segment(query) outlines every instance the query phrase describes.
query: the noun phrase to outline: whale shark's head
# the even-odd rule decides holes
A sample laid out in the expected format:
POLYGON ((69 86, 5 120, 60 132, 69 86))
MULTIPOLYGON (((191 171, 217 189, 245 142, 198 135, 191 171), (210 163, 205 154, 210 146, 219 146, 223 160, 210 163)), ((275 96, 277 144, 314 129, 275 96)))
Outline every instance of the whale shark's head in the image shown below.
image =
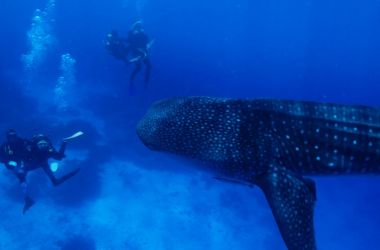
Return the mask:
POLYGON ((172 99, 163 100, 153 104, 145 115, 137 125, 137 133, 142 142, 149 148, 152 150, 167 151, 173 151, 176 144, 178 144, 178 139, 177 135, 182 133, 182 119, 185 115, 184 112, 185 98, 174 98, 172 99))
POLYGON ((230 99, 207 97, 198 97, 181 97, 164 100, 153 104, 141 121, 137 124, 137 134, 143 143, 152 150, 168 152, 208 162, 218 162, 227 161, 231 156, 236 157, 239 155, 236 148, 239 146, 240 124, 239 113, 240 105, 237 103, 232 103, 230 99))

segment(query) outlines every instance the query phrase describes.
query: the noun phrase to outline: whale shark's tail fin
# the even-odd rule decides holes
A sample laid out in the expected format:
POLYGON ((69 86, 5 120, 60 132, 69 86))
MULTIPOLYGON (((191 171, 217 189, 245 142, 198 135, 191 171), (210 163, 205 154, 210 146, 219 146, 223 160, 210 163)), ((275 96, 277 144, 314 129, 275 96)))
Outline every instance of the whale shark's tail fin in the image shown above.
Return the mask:
POLYGON ((266 173, 258 177, 255 182, 264 192, 271 208, 282 236, 289 250, 297 250, 301 249, 306 250, 315 250, 316 248, 313 220, 314 206, 316 199, 315 183, 311 180, 302 178, 297 176, 293 173, 281 167, 273 167, 266 173))

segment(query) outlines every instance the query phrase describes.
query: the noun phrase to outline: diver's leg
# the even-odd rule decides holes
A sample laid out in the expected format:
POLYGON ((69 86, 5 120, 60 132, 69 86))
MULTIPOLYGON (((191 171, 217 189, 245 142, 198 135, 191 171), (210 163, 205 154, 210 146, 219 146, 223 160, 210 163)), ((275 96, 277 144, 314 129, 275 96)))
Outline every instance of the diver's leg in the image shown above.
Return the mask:
POLYGON ((145 84, 145 88, 146 88, 148 84, 150 79, 151 69, 151 63, 149 58, 148 57, 144 59, 144 63, 146 68, 145 74, 145 78, 144 80, 145 84))
POLYGON ((51 170, 49 166, 47 166, 43 167, 43 169, 48 176, 51 181, 55 187, 61 184, 78 173, 80 169, 79 168, 71 172, 60 178, 56 178, 51 170))
POLYGON ((48 165, 46 163, 46 165, 42 167, 44 171, 47 175, 55 187, 57 184, 57 179, 54 175, 54 174, 48 165))
POLYGON ((28 191, 26 179, 26 174, 28 173, 24 172, 22 173, 18 173, 17 176, 18 180, 19 178, 21 188, 23 193, 25 197, 29 195, 27 195, 28 191))
POLYGON ((24 196, 24 201, 23 214, 25 214, 27 210, 31 208, 35 203, 35 202, 30 196, 28 193, 28 187, 27 182, 23 182, 22 181, 21 186, 24 196))
POLYGON ((131 74, 130 78, 130 82, 129 89, 131 95, 133 95, 134 91, 134 80, 136 76, 141 69, 141 61, 137 61, 136 63, 135 61, 135 67, 131 74))
POLYGON ((27 210, 31 208, 35 203, 35 202, 30 196, 28 193, 28 185, 26 179, 27 172, 20 173, 20 171, 17 176, 20 181, 20 185, 23 193, 24 195, 24 201, 23 214, 25 214, 27 210))
POLYGON ((18 179, 20 182, 21 183, 26 182, 26 179, 27 171, 26 171, 22 169, 19 169, 15 171, 15 174, 18 179))
POLYGON ((131 74, 130 79, 131 82, 133 82, 136 76, 141 69, 141 61, 137 61, 136 63, 135 61, 135 67, 131 74))
POLYGON ((77 168, 77 169, 65 175, 58 179, 57 180, 56 185, 59 185, 72 177, 77 174, 80 170, 80 168, 77 168))
POLYGON ((122 59, 127 66, 128 64, 129 66, 130 62, 128 58, 128 55, 130 52, 131 51, 129 46, 126 46, 123 51, 122 54, 122 59))
POLYGON ((31 208, 35 203, 35 202, 30 196, 26 195, 25 196, 24 201, 23 214, 25 214, 27 210, 31 208))

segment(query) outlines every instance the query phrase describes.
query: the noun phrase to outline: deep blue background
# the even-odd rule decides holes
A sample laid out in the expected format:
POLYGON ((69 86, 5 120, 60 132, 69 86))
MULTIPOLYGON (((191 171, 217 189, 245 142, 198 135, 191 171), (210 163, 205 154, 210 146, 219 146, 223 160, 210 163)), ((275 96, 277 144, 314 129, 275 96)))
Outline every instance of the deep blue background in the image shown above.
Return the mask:
MULTIPOLYGON (((81 175, 47 197, 54 200, 54 206, 83 208, 85 202, 96 202, 103 192, 102 175, 105 163, 109 168, 114 160, 131 162, 144 169, 156 169, 158 160, 160 168, 176 173, 182 163, 165 156, 154 154, 145 149, 135 136, 135 124, 153 101, 174 96, 203 95, 246 98, 266 97, 322 101, 380 106, 380 2, 376 0, 357 1, 267 0, 225 0, 221 1, 201 0, 184 1, 118 0, 56 1, 52 34, 56 39, 42 64, 32 76, 24 70, 21 58, 29 49, 26 35, 30 27, 34 10, 46 6, 46 0, 3 0, 0 9, 1 38, 0 43, 0 109, 1 115, 0 132, 12 126, 25 136, 40 132, 48 133, 55 142, 78 129, 86 131, 86 137, 73 143, 71 149, 88 152, 85 158, 71 163, 82 167, 81 175), (156 40, 152 48, 152 80, 147 91, 142 91, 142 82, 138 84, 138 94, 132 97, 127 94, 130 68, 111 57, 102 44, 105 34, 115 28, 125 35, 132 23, 141 18, 148 36, 156 40), (59 66, 60 54, 69 53, 76 59, 76 86, 69 91, 73 101, 68 112, 57 111, 51 95, 60 73, 59 66)), ((378 249, 380 242, 376 233, 380 225, 379 200, 380 185, 377 178, 343 178, 318 178, 319 201, 316 210, 316 226, 318 243, 321 249, 378 249)), ((198 188, 185 199, 192 204, 193 218, 200 221, 189 226, 188 231, 195 230, 198 223, 202 223, 212 209, 225 209, 237 218, 245 218, 249 223, 242 225, 227 219, 221 223, 232 231, 241 226, 245 238, 252 229, 259 230, 254 219, 256 211, 248 212, 255 207, 261 208, 259 214, 271 232, 263 241, 254 234, 251 240, 240 240, 239 232, 227 239, 242 242, 236 249, 253 249, 255 242, 267 242, 265 249, 280 249, 283 245, 263 197, 251 198, 261 194, 201 179, 215 191, 205 192, 204 197, 232 192, 234 198, 224 198, 217 204, 211 199, 207 205, 194 205, 204 189, 198 188)), ((57 244, 63 247, 78 244, 97 245, 95 233, 83 239, 76 235, 69 235, 69 241, 57 244)), ((138 185, 138 192, 151 194, 150 187, 156 185, 164 198, 171 188, 161 189, 160 184, 141 185, 142 181, 138 185)), ((205 247, 218 250, 217 245, 189 245, 186 249, 205 247)), ((193 234, 186 232, 175 237, 186 241, 193 234)), ((156 249, 179 249, 169 243, 156 249)), ((159 171, 153 180, 166 180, 159 171)), ((208 242, 209 238, 197 235, 199 242, 208 242)), ((13 236, 16 229, 3 229, 13 236)), ((177 231, 166 224, 168 233, 177 231)), ((152 249, 141 244, 135 249, 152 249)), ((125 186, 125 190, 133 190, 133 184, 125 186)), ((13 207, 21 201, 14 199, 13 207)), ((142 204, 152 201, 141 199, 142 204)), ((221 232, 219 242, 224 236, 221 232)), ((188 183, 175 181, 183 185, 188 183)))

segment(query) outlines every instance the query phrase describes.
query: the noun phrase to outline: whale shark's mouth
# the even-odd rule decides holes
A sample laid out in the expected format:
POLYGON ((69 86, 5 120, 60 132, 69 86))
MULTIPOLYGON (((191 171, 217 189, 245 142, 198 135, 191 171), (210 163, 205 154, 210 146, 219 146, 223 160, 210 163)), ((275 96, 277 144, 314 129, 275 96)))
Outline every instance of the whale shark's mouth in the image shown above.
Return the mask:
POLYGON ((155 145, 154 141, 155 142, 154 136, 156 132, 156 126, 149 126, 149 122, 146 121, 146 120, 142 120, 138 123, 136 131, 138 136, 145 146, 152 150, 156 149, 155 145))
POLYGON ((138 136, 145 145, 152 150, 162 150, 164 145, 162 145, 162 138, 169 134, 170 134, 171 127, 170 124, 178 110, 184 102, 185 98, 173 98, 154 103, 145 115, 139 122, 137 125, 136 131, 138 136))

